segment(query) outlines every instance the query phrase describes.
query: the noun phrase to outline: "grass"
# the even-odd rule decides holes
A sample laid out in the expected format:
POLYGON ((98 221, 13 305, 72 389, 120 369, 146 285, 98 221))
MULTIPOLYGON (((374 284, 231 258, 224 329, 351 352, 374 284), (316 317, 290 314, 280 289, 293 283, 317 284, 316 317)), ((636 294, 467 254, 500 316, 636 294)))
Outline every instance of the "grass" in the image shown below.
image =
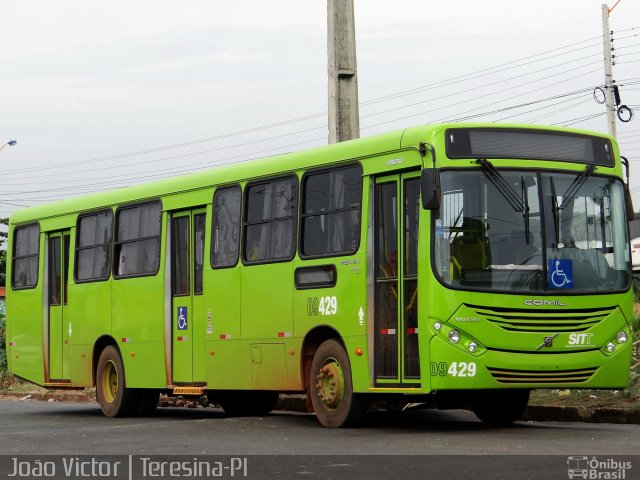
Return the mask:
POLYGON ((596 408, 613 408, 640 409, 640 393, 637 388, 628 388, 623 390, 537 390, 533 391, 530 400, 530 405, 578 406, 596 408))
POLYGON ((5 370, 6 371, 0 371, 0 391, 14 390, 14 388, 18 386, 22 382, 15 377, 9 372, 5 370))

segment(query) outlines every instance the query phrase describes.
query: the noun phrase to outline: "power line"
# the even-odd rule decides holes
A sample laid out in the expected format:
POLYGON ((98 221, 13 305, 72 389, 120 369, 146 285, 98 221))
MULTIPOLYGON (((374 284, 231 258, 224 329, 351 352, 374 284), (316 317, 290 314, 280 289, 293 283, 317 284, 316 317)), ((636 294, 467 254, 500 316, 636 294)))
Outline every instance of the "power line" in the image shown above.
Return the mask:
MULTIPOLYGON (((496 85, 520 78, 529 76, 536 73, 540 73, 566 64, 562 64, 532 72, 528 72, 506 79, 489 83, 484 85, 477 86, 455 93, 457 94, 473 92, 476 92, 486 87, 496 86, 496 85)), ((492 95, 515 89, 524 86, 562 74, 600 63, 599 62, 591 62, 587 64, 555 74, 552 76, 545 77, 528 82, 516 85, 505 89, 501 89, 489 94, 492 95)), ((435 97, 432 98, 406 105, 401 106, 367 115, 362 116, 361 118, 368 118, 380 115, 431 102, 442 97, 435 97)), ((465 102, 457 102, 459 103, 449 104, 438 109, 430 110, 433 111, 440 110, 454 105, 458 105, 465 102)), ((589 58, 592 56, 579 59, 589 58)), ((489 96, 485 94, 484 96, 489 96)))
MULTIPOLYGON (((531 119, 524 120, 524 123, 535 123, 545 118, 547 118, 561 112, 565 112, 576 107, 580 106, 592 101, 591 96, 587 94, 588 98, 582 101, 576 102, 572 105, 563 107, 563 108, 555 110, 531 119)), ((536 110, 544 109, 563 103, 576 100, 570 99, 562 102, 558 102, 551 105, 542 107, 536 110)), ((522 112, 524 113, 528 113, 530 112, 522 112)))
MULTIPOLYGON (((379 103, 393 100, 430 89, 441 88, 514 69, 588 49, 593 48, 595 44, 575 49, 570 52, 556 53, 564 49, 583 44, 602 38, 598 36, 563 47, 558 48, 461 76, 389 95, 361 103, 362 106, 372 106, 379 103), (555 54, 532 61, 527 61, 551 53, 555 54)), ((18 195, 26 193, 59 192, 63 190, 76 192, 81 188, 89 186, 103 186, 167 176, 220 165, 239 163, 247 160, 247 156, 264 153, 278 151, 300 145, 321 141, 324 138, 310 140, 231 157, 193 164, 189 170, 184 170, 185 166, 156 170, 153 175, 134 176, 127 174, 118 175, 105 182, 85 184, 85 180, 73 180, 74 183, 82 182, 82 185, 63 187, 47 190, 33 190, 29 192, 7 192, 6 195, 18 195), (127 180, 114 180, 123 177, 127 180), (229 159, 233 160, 224 164, 229 159)), ((4 173, 19 172, 24 173, 46 169, 74 166, 120 159, 126 159, 131 156, 156 153, 175 148, 180 148, 242 135, 313 119, 326 115, 326 111, 266 125, 197 140, 132 152, 42 167, 32 167, 25 169, 14 170, 4 173)), ((135 166, 221 151, 241 146, 265 142, 325 128, 324 126, 316 127, 230 146, 222 147, 141 162, 136 162, 135 166)), ((560 98, 563 96, 556 96, 537 101, 524 102, 514 106, 509 106, 481 113, 477 113, 468 118, 491 115, 496 113, 519 109, 560 98)), ((472 92, 485 88, 494 87, 532 74, 529 72, 473 88, 447 95, 449 96, 472 92)), ((599 69, 581 74, 559 82, 557 80, 552 84, 528 91, 497 102, 502 103, 531 94, 564 82, 591 74, 599 69)), ((372 128, 417 116, 421 116, 458 105, 466 103, 467 100, 411 115, 365 127, 372 128)), ((443 99, 438 97, 374 113, 362 117, 369 118, 443 99)), ((485 94, 481 94, 483 98, 546 80, 552 77, 548 76, 485 94)), ((594 54, 537 70, 533 73, 548 71, 597 56, 594 54)), ((549 105, 506 117, 510 118, 576 100, 569 98, 549 105)), ((600 62, 594 62, 556 73, 553 77, 584 68, 600 62)), ((79 173, 88 173, 113 169, 114 166, 85 170, 79 173)), ((494 103, 456 114, 460 116, 497 104, 494 103)), ((47 177, 63 175, 69 177, 69 173, 48 174, 47 177)), ((42 178, 42 176, 31 176, 27 179, 42 178)), ((577 93, 576 98, 580 98, 586 95, 577 93)), ((543 118, 553 114, 549 111, 543 118)), ((578 92, 592 91, 591 88, 578 92)), ((12 180, 18 180, 26 177, 19 177, 12 180)), ((567 108, 574 108, 577 104, 567 108)), ((459 117, 454 121, 461 121, 459 117)), ((593 118, 599 115, 584 118, 593 118)))
POLYGON ((480 70, 473 73, 460 76, 419 87, 395 94, 389 95, 378 99, 363 103, 362 105, 366 106, 390 99, 396 99, 411 94, 418 93, 424 90, 438 88, 442 86, 448 86, 501 72, 535 63, 579 51, 599 45, 599 43, 585 47, 549 57, 498 70, 495 69, 516 63, 560 50, 564 48, 574 46, 594 39, 600 39, 600 37, 594 37, 587 40, 544 52, 540 54, 533 55, 520 60, 509 62, 498 66, 480 70))
MULTIPOLYGON (((156 163, 160 161, 221 151, 257 143, 260 143, 293 135, 326 128, 327 125, 316 127, 258 140, 211 149, 160 159, 152 159, 147 161, 137 162, 136 166, 147 164, 156 163)), ((584 68, 599 62, 591 62, 586 64, 551 75, 491 92, 483 95, 484 97, 493 95, 515 89, 547 79, 552 78, 557 79, 559 75, 584 68)), ((479 86, 459 92, 455 92, 454 95, 458 95, 462 93, 474 92, 480 89, 493 86, 516 79, 529 76, 534 73, 538 73, 548 71, 559 66, 563 66, 565 64, 545 68, 532 72, 527 73, 479 86)), ((432 98, 427 100, 386 110, 363 116, 362 118, 367 118, 384 114, 437 100, 437 98, 432 98)), ((57 173, 24 177, 15 177, 11 180, 16 180, 40 178, 49 178, 53 176, 68 176, 71 174, 62 172, 64 173, 57 173)), ((88 174, 107 170, 111 170, 115 167, 111 166, 84 170, 73 172, 73 174, 83 173, 88 174)), ((466 100, 429 110, 432 112, 449 108, 456 105, 466 103, 466 100)), ((570 63, 590 58, 590 56, 578 59, 570 63)), ((32 182, 28 185, 33 185, 42 184, 42 182, 32 182)), ((523 96, 518 95, 505 100, 506 101, 523 96)), ((120 176, 129 177, 128 173, 120 176)), ((210 161, 208 165, 213 164, 210 161)))
MULTIPOLYGON (((195 152, 157 159, 156 158, 144 161, 136 162, 136 166, 159 163, 161 161, 183 158, 190 156, 199 155, 227 150, 243 146, 251 145, 277 139, 284 138, 303 133, 324 129, 326 125, 322 126, 298 131, 258 140, 250 141, 238 144, 195 152)), ((63 176, 67 177, 70 173, 52 173, 40 176, 18 177, 11 178, 11 181, 22 180, 27 180, 35 178, 47 178, 63 176)), ((96 168, 73 173, 94 173, 102 171, 114 170, 114 165, 96 168)), ((37 182, 33 183, 27 183, 24 185, 34 185, 41 184, 44 182, 37 182)), ((127 174, 117 175, 112 178, 127 176, 127 174)))
MULTIPOLYGON (((98 157, 86 160, 53 164, 39 167, 29 167, 21 169, 5 170, 4 175, 18 172, 23 173, 28 172, 55 169, 62 167, 96 163, 112 160, 128 158, 132 156, 154 153, 170 149, 181 148, 207 142, 219 140, 287 125, 299 122, 326 116, 326 111, 261 126, 185 142, 113 155, 98 157)), ((391 100, 426 89, 433 88, 438 86, 449 85, 463 81, 467 81, 482 76, 514 68, 519 67, 547 59, 564 55, 592 47, 591 45, 530 62, 519 65, 516 64, 575 46, 591 42, 600 38, 599 36, 577 42, 543 52, 464 75, 399 92, 360 103, 364 107, 377 103, 391 100), (513 67, 504 68, 510 65, 513 67)))

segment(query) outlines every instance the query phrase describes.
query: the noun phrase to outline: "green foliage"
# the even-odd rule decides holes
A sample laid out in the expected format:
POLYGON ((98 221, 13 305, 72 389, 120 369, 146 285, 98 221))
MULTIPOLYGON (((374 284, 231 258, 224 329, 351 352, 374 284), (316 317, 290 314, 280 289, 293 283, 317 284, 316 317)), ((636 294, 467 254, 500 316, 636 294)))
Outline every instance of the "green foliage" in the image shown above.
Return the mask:
POLYGON ((5 326, 5 316, 0 316, 0 372, 3 372, 7 370, 7 361, 6 349, 5 326))
POLYGON ((6 262, 7 256, 6 245, 8 233, 7 234, 8 222, 8 218, 0 218, 0 287, 6 286, 6 262))
POLYGON ((630 380, 630 387, 640 389, 640 314, 635 314, 632 326, 633 336, 632 334, 633 348, 633 353, 630 380))
POLYGON ((5 286, 6 286, 6 258, 7 258, 6 254, 6 250, 0 250, 0 287, 5 286))
POLYGON ((632 331, 633 353, 630 380, 630 387, 634 389, 640 389, 640 310, 638 306, 640 295, 640 282, 635 277, 633 282, 634 298, 634 316, 631 327, 632 331))
POLYGON ((0 248, 2 248, 5 246, 8 234, 7 229, 8 231, 8 227, 9 219, 7 218, 1 218, 0 216, 0 226, 4 226, 4 228, 0 228, 0 248))

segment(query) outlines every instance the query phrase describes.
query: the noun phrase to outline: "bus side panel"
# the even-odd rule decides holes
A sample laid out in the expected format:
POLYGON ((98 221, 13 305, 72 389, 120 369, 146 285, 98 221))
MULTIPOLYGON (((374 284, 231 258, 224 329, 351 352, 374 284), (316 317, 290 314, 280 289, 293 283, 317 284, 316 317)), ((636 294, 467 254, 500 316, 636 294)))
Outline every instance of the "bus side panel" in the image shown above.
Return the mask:
MULTIPOLYGON (((9 369, 13 374, 39 385, 43 385, 45 380, 44 366, 43 323, 43 306, 44 250, 44 236, 42 233, 40 237, 39 253, 38 282, 36 288, 20 290, 11 289, 12 261, 12 254, 11 245, 7 252, 7 273, 6 340, 7 356, 9 369)), ((13 239, 13 229, 9 233, 9 238, 13 239)))
POLYGON ((243 266, 241 276, 242 293, 241 304, 241 333, 243 340, 250 340, 246 352, 238 362, 250 362, 252 366, 252 385, 256 388, 265 385, 272 385, 271 389, 275 389, 275 385, 279 385, 281 390, 294 390, 299 388, 299 380, 289 381, 285 349, 281 347, 268 348, 266 344, 282 344, 284 338, 292 337, 293 331, 293 262, 284 262, 259 265, 243 266), (264 344, 262 348, 267 348, 268 355, 260 356, 254 348, 260 349, 257 343, 264 344), (252 365, 259 362, 259 368, 252 365))
POLYGON ((336 267, 337 280, 335 286, 322 288, 298 289, 294 292, 295 318, 294 330, 296 337, 304 338, 309 331, 320 326, 326 326, 336 331, 344 343, 351 362, 352 376, 355 391, 367 391, 370 386, 367 358, 367 344, 366 263, 365 249, 361 246, 359 254, 349 256, 297 261, 296 268, 305 268, 332 265, 336 267), (354 353, 357 348, 362 349, 363 354, 358 356, 354 353))
POLYGON ((113 280, 112 285, 112 336, 118 343, 125 369, 127 387, 136 388, 166 388, 166 377, 164 351, 164 285, 163 270, 153 276, 113 280))
POLYGON ((209 389, 251 389, 251 371, 248 351, 246 346, 241 346, 240 335, 240 306, 241 292, 240 288, 241 266, 213 270, 205 267, 204 274, 204 290, 206 299, 207 323, 205 338, 205 357, 207 376, 207 384, 209 389))
POLYGON ((231 339, 225 340, 206 341, 206 347, 207 351, 206 355, 207 361, 207 388, 213 390, 247 390, 252 389, 251 376, 251 355, 248 343, 230 338, 231 339))
POLYGON ((71 383, 75 386, 91 386, 93 381, 92 370, 92 354, 95 343, 101 336, 111 332, 111 281, 106 281, 75 284, 72 280, 69 284, 69 303, 66 314, 70 315, 70 326, 72 333, 69 344, 71 383))
POLYGON ((368 302, 373 302, 373 298, 368 300, 367 280, 368 276, 368 250, 369 228, 370 182, 370 177, 365 175, 362 180, 362 201, 360 215, 360 240, 356 254, 331 257, 295 260, 295 269, 306 269, 310 267, 333 266, 336 270, 336 284, 332 287, 307 288, 303 285, 298 285, 294 292, 294 331, 297 338, 304 339, 309 331, 320 326, 326 326, 336 331, 343 342, 351 365, 353 388, 354 392, 367 392, 372 385, 369 364, 369 350, 368 333, 369 325, 373 325, 373 318, 368 318, 373 311, 368 302), (356 351, 362 350, 362 354, 357 356, 356 351))

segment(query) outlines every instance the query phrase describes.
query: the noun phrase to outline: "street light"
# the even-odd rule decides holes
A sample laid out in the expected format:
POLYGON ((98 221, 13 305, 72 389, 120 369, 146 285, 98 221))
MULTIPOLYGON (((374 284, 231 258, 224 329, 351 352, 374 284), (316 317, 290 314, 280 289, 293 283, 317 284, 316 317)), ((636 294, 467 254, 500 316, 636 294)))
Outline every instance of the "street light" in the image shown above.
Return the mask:
POLYGON ((13 140, 10 140, 0 147, 0 150, 2 150, 5 146, 10 145, 8 146, 13 146, 17 144, 17 141, 15 139, 11 139, 13 140))

